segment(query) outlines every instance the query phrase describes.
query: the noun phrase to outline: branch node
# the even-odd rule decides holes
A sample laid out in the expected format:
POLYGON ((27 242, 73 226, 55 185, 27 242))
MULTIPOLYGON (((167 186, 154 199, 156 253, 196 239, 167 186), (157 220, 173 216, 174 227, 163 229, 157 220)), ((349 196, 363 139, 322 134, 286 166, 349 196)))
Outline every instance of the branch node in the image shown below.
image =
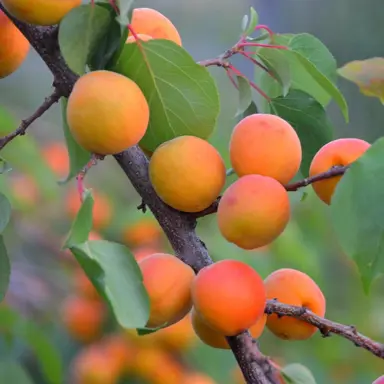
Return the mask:
POLYGON ((137 206, 137 209, 142 211, 142 213, 146 213, 147 211, 147 206, 144 200, 145 199, 142 199, 141 204, 137 206))

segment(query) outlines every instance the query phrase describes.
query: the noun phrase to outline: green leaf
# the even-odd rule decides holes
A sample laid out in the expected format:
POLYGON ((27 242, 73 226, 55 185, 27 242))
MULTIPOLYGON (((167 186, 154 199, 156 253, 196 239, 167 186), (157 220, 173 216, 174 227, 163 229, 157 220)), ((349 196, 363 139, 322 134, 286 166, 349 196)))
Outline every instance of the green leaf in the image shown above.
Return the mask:
POLYGON ((243 29, 244 33, 242 33, 246 36, 247 36, 253 33, 255 29, 255 28, 258 24, 259 19, 258 15, 256 11, 253 7, 250 8, 250 12, 249 23, 248 22, 248 16, 245 24, 249 26, 246 27, 246 25, 243 29))
POLYGON ((278 97, 271 100, 271 106, 272 112, 290 123, 296 131, 300 139, 303 153, 301 166, 300 170, 304 177, 308 176, 311 162, 314 156, 321 147, 333 139, 333 128, 322 105, 311 96, 300 90, 291 90, 286 97, 278 97))
POLYGON ((344 252, 356 262, 362 281, 365 292, 369 293, 372 281, 380 274, 384 273, 384 230, 383 223, 384 207, 382 203, 384 198, 384 184, 383 180, 384 168, 384 138, 380 138, 356 161, 352 165, 339 182, 331 202, 331 213, 334 229, 344 252))
POLYGON ((6 160, 1 157, 0 158, 0 174, 4 174, 10 172, 12 169, 10 165, 6 160))
POLYGON ((10 278, 11 267, 9 259, 2 235, 0 235, 0 303, 4 298, 5 296, 9 286, 10 278))
POLYGON ((77 244, 85 243, 88 239, 89 234, 92 228, 93 218, 93 212, 94 200, 92 194, 90 190, 85 190, 83 197, 83 201, 81 206, 72 224, 72 226, 64 245, 63 248, 69 248, 77 244))
POLYGON ((86 70, 86 64, 89 58, 97 47, 98 42, 107 34, 111 19, 111 15, 108 10, 101 6, 88 4, 89 5, 81 5, 73 9, 64 17, 59 26, 59 34, 58 39, 61 52, 67 64, 71 70, 80 75, 84 74, 86 70))
POLYGON ((68 175, 65 180, 58 182, 61 184, 67 183, 81 171, 89 161, 91 157, 91 153, 87 151, 76 142, 71 133, 68 125, 67 120, 66 113, 68 100, 66 98, 62 98, 62 116, 63 130, 67 146, 70 163, 70 170, 68 175))
POLYGON ((149 104, 150 110, 150 119, 147 131, 140 143, 146 150, 153 151, 162 143, 178 136, 187 135, 193 135, 205 139, 209 137, 215 128, 220 108, 218 89, 214 80, 206 68, 197 64, 187 51, 173 42, 160 39, 154 39, 147 42, 141 42, 141 49, 135 44, 126 44, 114 70, 134 80, 142 90, 149 104))
POLYGON ((117 0, 118 6, 120 13, 117 17, 117 21, 122 25, 126 27, 130 22, 131 16, 132 7, 134 2, 134 0, 117 0))
POLYGON ((17 363, 13 361, 0 361, 0 375, 2 383, 33 384, 33 382, 27 373, 22 366, 17 363))
POLYGON ((167 323, 163 325, 155 328, 149 328, 145 327, 139 328, 136 329, 138 335, 141 336, 142 336, 154 333, 166 327, 167 327, 167 323))
POLYGON ((149 300, 148 295, 142 282, 142 277, 140 269, 135 259, 128 249, 121 244, 111 242, 103 240, 89 241, 79 245, 74 246, 70 249, 100 294, 107 299, 111 306, 118 322, 123 328, 144 328, 149 318, 149 300))
POLYGON ((294 363, 286 366, 282 368, 281 372, 283 377, 287 384, 316 384, 316 381, 309 369, 301 364, 294 363))
POLYGON ((362 94, 372 97, 377 97, 384 105, 384 58, 375 57, 368 59, 359 61, 355 61, 348 63, 339 69, 338 70, 339 75, 346 79, 355 83, 359 88, 362 94))
POLYGON ((0 193, 0 233, 2 233, 6 227, 9 221, 11 216, 11 212, 12 208, 10 203, 6 196, 4 194, 0 193))
POLYGON ((238 89, 239 95, 239 104, 235 117, 237 117, 244 114, 244 112, 248 109, 252 102, 252 92, 250 84, 248 80, 242 76, 237 76, 238 89))

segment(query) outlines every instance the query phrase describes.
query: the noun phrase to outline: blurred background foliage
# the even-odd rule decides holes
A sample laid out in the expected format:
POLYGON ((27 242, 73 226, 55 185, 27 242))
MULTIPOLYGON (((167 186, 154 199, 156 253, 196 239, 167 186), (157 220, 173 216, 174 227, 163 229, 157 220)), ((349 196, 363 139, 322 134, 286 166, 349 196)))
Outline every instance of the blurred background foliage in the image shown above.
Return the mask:
MULTIPOLYGON (((77 268, 71 264, 71 257, 60 250, 78 202, 73 181, 61 187, 56 182, 66 174, 65 156, 60 147, 64 142, 61 127, 61 110, 58 104, 36 122, 25 137, 18 138, 1 153, 11 164, 13 171, 0 179, 0 190, 10 196, 14 208, 12 222, 4 234, 12 262, 11 286, 6 301, 25 317, 40 325, 63 359, 66 383, 70 383, 73 362, 83 349, 84 343, 71 336, 64 306, 65 300, 75 292, 77 268)), ((312 33, 327 45, 336 58, 339 67, 350 61, 383 56, 384 8, 382 0, 255 0, 142 1, 137 0, 136 5, 156 8, 172 20, 182 36, 184 46, 196 60, 214 57, 237 42, 242 16, 248 12, 251 5, 258 11, 261 23, 266 24, 276 32, 312 33)), ((340 250, 333 234, 327 207, 314 196, 311 188, 307 188, 308 196, 301 202, 302 191, 291 194, 293 217, 284 234, 268 247, 257 251, 246 252, 227 242, 218 233, 215 216, 200 219, 198 231, 214 259, 237 258, 249 263, 264 277, 274 270, 284 267, 296 268, 310 275, 322 289, 327 299, 327 317, 343 323, 356 325, 360 331, 375 339, 384 341, 383 279, 375 283, 370 296, 365 296, 355 266, 340 250)), ((307 341, 289 342, 277 339, 266 330, 260 340, 262 351, 282 364, 299 362, 309 367, 319 383, 369 384, 384 371, 384 362, 338 337, 322 339, 319 333, 307 341)), ((151 222, 146 227, 144 218, 152 219, 150 213, 143 214, 136 209, 140 199, 112 158, 101 162, 87 174, 86 184, 94 190, 97 209, 94 227, 103 238, 128 243, 136 251, 139 246, 156 250, 170 250, 163 240, 158 241, 158 232, 151 222)), ((52 77, 40 58, 31 50, 28 59, 16 73, 0 82, 0 133, 14 128, 22 118, 29 116, 51 91, 52 77)), ((331 103, 328 109, 335 128, 335 137, 358 137, 372 142, 382 135, 384 110, 378 99, 364 97, 353 83, 340 79, 339 84, 350 106, 350 123, 345 123, 337 107, 331 103)), ((211 349, 197 341, 187 326, 177 339, 172 358, 178 365, 182 359, 189 369, 206 372, 219 384, 235 383, 235 362, 231 352, 211 349)), ((211 72, 217 80, 221 95, 221 113, 217 128, 210 141, 218 148, 229 166, 227 145, 235 120, 238 96, 222 70, 212 67, 211 72)), ((37 383, 47 382, 35 360, 17 337, 11 345, 5 333, 0 338, 0 356, 23 360, 37 383)), ((149 361, 157 340, 140 342, 131 337, 132 345, 150 344, 153 350, 141 350, 143 360, 149 361)), ((253 68, 236 58, 236 65, 251 77, 253 68)), ((106 322, 104 335, 114 328, 113 320, 106 322)), ((160 370, 168 365, 157 361, 160 370)))

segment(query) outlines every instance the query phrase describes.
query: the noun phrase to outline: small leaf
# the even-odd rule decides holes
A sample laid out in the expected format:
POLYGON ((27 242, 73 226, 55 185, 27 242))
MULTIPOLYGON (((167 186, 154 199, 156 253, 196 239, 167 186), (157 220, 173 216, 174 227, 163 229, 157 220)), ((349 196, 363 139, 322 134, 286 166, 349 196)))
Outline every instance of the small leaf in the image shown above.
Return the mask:
POLYGON ((242 20, 241 27, 242 31, 245 32, 247 28, 249 19, 248 15, 244 15, 242 20))
POLYGON ((339 182, 331 202, 331 213, 334 229, 344 252, 356 262, 362 281, 365 292, 369 293, 371 283, 376 277, 384 272, 384 230, 383 223, 384 207, 382 203, 384 199, 384 138, 380 138, 356 161, 352 165, 339 182))
POLYGON ((135 259, 126 247, 121 244, 111 242, 103 240, 89 241, 79 245, 74 246, 70 249, 100 294, 105 297, 111 306, 118 322, 123 328, 144 328, 149 318, 149 300, 148 295, 142 283, 142 275, 135 259))
POLYGON ((333 128, 322 105, 311 96, 300 90, 291 90, 286 97, 278 97, 271 100, 271 106, 272 112, 290 123, 296 131, 300 139, 303 153, 301 167, 300 169, 304 177, 308 176, 311 162, 314 156, 321 147, 333 139, 333 128))
POLYGON ((252 92, 251 87, 249 81, 245 78, 241 76, 237 76, 238 89, 239 95, 239 104, 235 117, 237 117, 243 114, 248 108, 252 102, 252 92))
POLYGON ((64 17, 59 26, 59 34, 58 39, 61 52, 67 64, 71 70, 80 75, 84 74, 86 69, 86 64, 89 58, 97 47, 98 43, 103 36, 107 34, 111 19, 111 15, 108 10, 101 6, 88 4, 89 5, 81 5, 73 9, 64 17))
POLYGON ((119 23, 124 26, 126 26, 130 23, 132 7, 135 0, 117 0, 120 13, 116 18, 119 23))
POLYGON ((305 190, 302 194, 300 201, 300 202, 304 202, 307 198, 308 196, 308 192, 305 192, 305 190))
POLYGON ((12 208, 10 203, 6 196, 4 194, 0 193, 0 234, 3 232, 7 225, 9 221, 11 216, 11 212, 12 208))
POLYGON ((70 161, 70 170, 68 175, 66 179, 58 183, 62 184, 67 183, 81 171, 89 161, 91 157, 91 153, 87 151, 76 142, 71 133, 68 125, 67 120, 66 113, 68 100, 66 98, 62 98, 62 115, 63 129, 67 147, 70 161))
POLYGON ((33 384, 33 381, 23 367, 17 363, 13 361, 0 361, 0 372, 1 382, 4 383, 30 384, 33 384))
POLYGON ((136 329, 138 335, 141 336, 142 336, 154 333, 166 327, 167 327, 167 323, 163 325, 155 328, 149 328, 145 327, 139 328, 136 329))
MULTIPOLYGON (((258 24, 259 17, 256 11, 252 6, 250 9, 250 20, 247 29, 243 28, 244 32, 244 35, 247 36, 253 33, 255 29, 255 28, 258 24)), ((247 21, 248 23, 248 19, 247 17, 247 21)))
POLYGON ((258 109, 255 102, 253 100, 251 103, 241 116, 241 120, 242 119, 250 115, 258 113, 258 109))
POLYGON ((139 144, 151 152, 159 145, 175 137, 185 135, 193 135, 205 139, 209 137, 215 128, 220 108, 218 89, 214 80, 207 69, 197 64, 187 51, 173 42, 161 39, 154 39, 147 42, 141 42, 141 49, 135 44, 126 44, 114 70, 130 78, 137 83, 143 92, 149 104, 150 110, 150 119, 148 128, 144 137, 139 144))
POLYGON ((63 248, 69 248, 77 244, 83 243, 87 241, 89 234, 92 228, 93 220, 93 211, 94 201, 90 190, 86 190, 83 196, 83 201, 81 206, 74 220, 69 234, 64 244, 63 248))
POLYGON ((283 377, 287 384, 316 384, 316 381, 311 372, 308 368, 301 364, 294 363, 286 366, 281 369, 281 374, 282 372, 283 377))
POLYGON ((10 280, 11 267, 9 259, 2 235, 0 235, 0 302, 3 300, 7 292, 10 280))
POLYGON ((10 165, 6 160, 1 157, 0 158, 0 174, 4 174, 10 172, 12 169, 10 165))
POLYGON ((355 61, 348 63, 339 69, 338 70, 339 75, 357 84, 360 89, 361 93, 367 96, 379 98, 384 105, 384 58, 375 57, 368 59, 359 61, 355 61))

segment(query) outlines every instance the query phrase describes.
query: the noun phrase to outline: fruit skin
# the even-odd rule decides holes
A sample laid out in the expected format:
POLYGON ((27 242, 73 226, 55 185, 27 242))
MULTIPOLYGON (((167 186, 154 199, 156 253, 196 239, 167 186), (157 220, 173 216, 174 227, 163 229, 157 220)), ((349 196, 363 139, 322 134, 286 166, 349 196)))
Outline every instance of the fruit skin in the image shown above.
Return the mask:
POLYGON ((36 25, 46 26, 58 24, 66 14, 72 10, 72 9, 81 5, 81 0, 62 0, 58 1, 46 0, 3 0, 2 2, 5 8, 15 17, 19 20, 28 23, 36 25))
MULTIPOLYGON (((326 309, 326 301, 322 292, 316 283, 309 276, 302 272, 294 269, 284 268, 275 271, 268 276, 264 282, 268 299, 276 299, 280 302, 286 304, 304 307, 321 317, 324 317, 326 309)), ((317 330, 317 328, 303 321, 290 317, 283 317, 279 318, 276 314, 268 315, 267 324, 268 329, 278 337, 287 340, 304 340, 310 338, 317 330)))
POLYGON ((189 372, 191 373, 187 373, 183 379, 182 384, 215 384, 216 382, 209 376, 205 374, 197 372, 189 372))
POLYGON ((123 230, 123 237, 124 241, 131 247, 138 247, 151 245, 159 243, 162 237, 163 232, 160 226, 156 220, 152 218, 145 218, 138 221, 131 225, 126 226, 123 230))
MULTIPOLYGON (((226 340, 224 335, 214 330, 207 325, 201 318, 197 313, 195 309, 192 309, 192 325, 194 330, 196 334, 202 342, 209 346, 213 348, 222 349, 230 349, 230 347, 226 340)), ((267 316, 268 315, 264 314, 257 320, 257 322, 249 328, 252 337, 256 339, 260 337, 265 327, 267 316)))
POLYGON ((258 248, 267 245, 277 238, 284 230, 290 218, 290 204, 288 194, 284 187, 277 181, 269 177, 258 175, 248 175, 240 178, 227 188, 220 201, 218 207, 217 216, 218 226, 221 233, 226 240, 246 250, 258 248))
POLYGON ((70 130, 75 139, 82 147, 91 152, 101 155, 116 154, 138 143, 145 134, 149 121, 149 107, 144 95, 136 83, 124 76, 110 71, 101 70, 91 72, 84 75, 77 81, 68 100, 67 113, 67 118, 70 130))
POLYGON ((18 69, 27 57, 30 47, 29 42, 8 17, 0 9, 0 79, 10 75, 18 69))
POLYGON ((145 257, 153 255, 153 254, 161 252, 157 249, 153 247, 145 246, 141 247, 139 247, 135 249, 132 251, 133 255, 137 262, 138 262, 145 258, 145 257))
POLYGON ((266 303, 266 294, 263 281, 256 271, 248 265, 240 261, 227 259, 215 263, 202 269, 194 279, 191 287, 193 304, 197 313, 201 318, 209 327, 222 334, 228 336, 233 336, 251 327, 263 315, 266 303))
POLYGON ((153 9, 149 8, 135 8, 132 14, 131 26, 136 34, 143 34, 151 36, 154 39, 164 39, 172 41, 180 46, 182 45, 181 38, 176 28, 173 24, 169 19, 159 12, 153 9))
POLYGON ((236 173, 240 176, 251 174, 258 174, 271 177, 277 180, 283 184, 288 183, 296 174, 299 170, 302 158, 302 152, 300 140, 296 132, 288 122, 277 116, 269 114, 254 114, 246 117, 239 122, 235 127, 232 133, 229 146, 230 156, 232 166, 236 173))
POLYGON ((191 309, 192 305, 190 287, 194 277, 194 272, 189 266, 185 264, 175 256, 163 253, 159 253, 146 257, 138 263, 143 276, 143 283, 149 296, 150 302, 150 317, 147 323, 147 327, 157 327, 166 324, 171 325, 182 319, 191 309))
POLYGON ((66 145, 60 142, 53 142, 43 148, 42 153, 43 156, 46 161, 54 174, 59 177, 63 178, 67 176, 69 172, 70 165, 68 153, 66 145))
MULTIPOLYGON (((152 36, 151 36, 144 34, 137 34, 137 37, 141 40, 145 42, 153 39, 152 36)), ((135 43, 136 41, 135 37, 132 35, 131 35, 127 38, 126 43, 135 43)))
POLYGON ((175 209, 186 212, 198 212, 210 206, 218 196, 225 183, 226 173, 224 162, 219 153, 213 146, 203 139, 193 136, 180 136, 162 144, 156 149, 151 158, 149 166, 149 173, 151 181, 156 192, 163 201, 175 209))
MULTIPOLYGON (((363 140, 355 138, 342 138, 330 142, 326 144, 317 152, 312 161, 309 172, 310 177, 327 171, 334 166, 345 166, 350 164, 355 161, 364 154, 366 150, 370 147, 369 143, 363 140)), ((312 187, 319 198, 325 203, 329 205, 336 187, 342 176, 339 176, 328 179, 312 183, 312 187)))

